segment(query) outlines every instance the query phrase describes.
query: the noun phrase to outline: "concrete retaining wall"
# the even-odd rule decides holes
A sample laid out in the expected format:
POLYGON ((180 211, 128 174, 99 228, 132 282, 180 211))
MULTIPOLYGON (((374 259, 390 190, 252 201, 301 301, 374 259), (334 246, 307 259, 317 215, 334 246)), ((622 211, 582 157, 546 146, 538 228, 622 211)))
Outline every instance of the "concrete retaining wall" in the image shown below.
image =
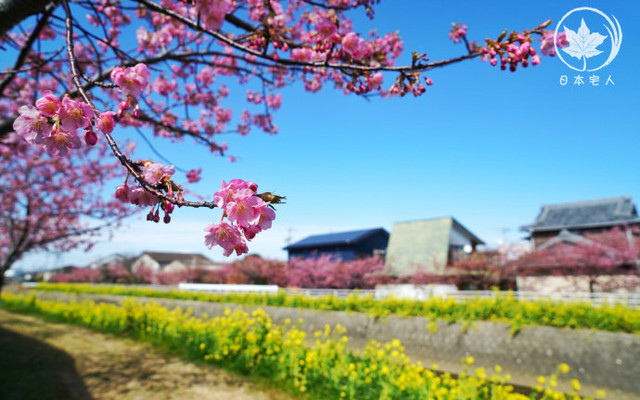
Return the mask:
MULTIPOLYGON (((438 322, 436 332, 429 331, 427 319, 415 317, 410 318, 390 317, 385 319, 375 318, 365 314, 328 311, 320 311, 278 307, 261 307, 269 314, 275 323, 281 324, 288 318, 295 322, 299 319, 303 320, 301 328, 310 333, 324 329, 326 324, 339 324, 346 328, 350 347, 355 350, 361 350, 371 338, 383 343, 398 338, 412 361, 420 361, 427 366, 437 363, 439 370, 457 373, 462 369, 462 358, 472 355, 476 361, 474 365, 489 368, 499 365, 512 376, 511 382, 517 385, 531 386, 535 384, 537 376, 552 374, 560 363, 568 363, 572 369, 564 381, 560 381, 561 387, 567 387, 567 379, 578 378, 588 395, 596 388, 606 389, 609 398, 619 400, 640 399, 640 335, 583 330, 574 330, 545 327, 525 327, 515 336, 510 335, 510 326, 502 323, 476 322, 468 326, 438 322)), ((248 310, 254 309, 236 305, 174 300, 137 298, 141 301, 155 301, 169 308, 180 307, 184 309, 192 308, 195 315, 221 316, 226 308, 248 310)), ((123 299, 118 296, 93 296, 85 295, 80 297, 102 302, 117 303, 123 299)), ((40 297, 66 299, 72 296, 56 293, 42 293, 40 297)))

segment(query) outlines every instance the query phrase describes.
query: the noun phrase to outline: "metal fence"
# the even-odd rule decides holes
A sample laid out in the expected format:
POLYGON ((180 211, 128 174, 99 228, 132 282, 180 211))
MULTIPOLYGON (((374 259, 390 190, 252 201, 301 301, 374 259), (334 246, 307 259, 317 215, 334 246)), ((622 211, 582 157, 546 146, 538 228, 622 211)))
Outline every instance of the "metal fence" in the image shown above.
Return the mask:
POLYGON ((523 301, 539 300, 543 301, 574 302, 589 302, 595 305, 612 304, 621 304, 635 308, 640 307, 640 293, 630 293, 626 294, 597 292, 558 292, 554 293, 511 291, 458 291, 436 292, 431 289, 424 289, 417 287, 412 290, 399 293, 398 291, 386 289, 366 290, 331 289, 306 289, 290 288, 282 289, 289 294, 300 294, 315 297, 332 295, 342 299, 351 296, 372 296, 377 299, 381 299, 391 296, 416 300, 425 300, 432 297, 451 298, 462 301, 479 298, 484 299, 511 298, 523 301))
MULTIPOLYGON (((577 292, 557 292, 551 293, 519 291, 480 291, 440 290, 436 287, 432 286, 404 285, 386 285, 373 290, 328 289, 282 288, 272 285, 183 284, 173 286, 167 285, 139 284, 130 287, 148 288, 160 290, 176 290, 199 291, 213 293, 269 293, 273 294, 280 290, 292 295, 301 295, 313 297, 332 296, 343 298, 350 296, 371 296, 377 299, 383 299, 390 296, 416 300, 426 300, 432 297, 451 298, 458 300, 510 298, 525 301, 535 300, 565 302, 589 302, 595 305, 608 305, 621 304, 633 308, 640 308, 640 293, 577 292)), ((22 283, 23 286, 36 286, 35 283, 22 283)), ((109 284, 97 284, 101 286, 112 286, 109 284)))

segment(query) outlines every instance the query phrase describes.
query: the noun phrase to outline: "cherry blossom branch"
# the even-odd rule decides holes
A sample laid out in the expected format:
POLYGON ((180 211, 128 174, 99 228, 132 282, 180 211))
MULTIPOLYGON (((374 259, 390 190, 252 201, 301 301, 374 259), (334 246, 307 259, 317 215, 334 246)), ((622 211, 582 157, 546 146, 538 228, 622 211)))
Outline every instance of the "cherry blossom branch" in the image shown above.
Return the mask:
POLYGON ((323 67, 340 70, 349 70, 361 72, 375 72, 379 71, 398 72, 408 73, 425 71, 436 68, 474 58, 482 55, 478 50, 474 53, 435 62, 424 64, 397 66, 388 66, 382 65, 372 66, 353 64, 346 64, 322 62, 310 62, 300 61, 282 58, 277 59, 263 52, 256 51, 237 42, 218 32, 206 29, 194 21, 162 6, 150 0, 132 0, 135 2, 142 4, 155 11, 171 17, 197 31, 205 33, 236 49, 253 56, 273 62, 275 64, 288 65, 293 65, 302 67, 319 68, 323 67))

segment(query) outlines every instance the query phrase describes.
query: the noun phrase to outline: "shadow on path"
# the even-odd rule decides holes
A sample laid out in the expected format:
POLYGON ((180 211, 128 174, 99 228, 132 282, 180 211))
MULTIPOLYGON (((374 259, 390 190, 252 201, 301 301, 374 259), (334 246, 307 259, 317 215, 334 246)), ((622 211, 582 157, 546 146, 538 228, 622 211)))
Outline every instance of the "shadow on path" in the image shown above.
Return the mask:
POLYGON ((63 351, 49 345, 45 343, 0 327, 0 399, 5 400, 93 400, 86 387, 83 380, 76 370, 73 358, 63 351))

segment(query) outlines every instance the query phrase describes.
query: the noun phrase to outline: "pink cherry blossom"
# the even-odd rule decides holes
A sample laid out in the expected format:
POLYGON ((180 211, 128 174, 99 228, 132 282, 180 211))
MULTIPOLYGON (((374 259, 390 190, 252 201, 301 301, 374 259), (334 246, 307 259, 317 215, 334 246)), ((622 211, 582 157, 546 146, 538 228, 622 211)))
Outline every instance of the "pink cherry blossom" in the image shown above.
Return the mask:
POLYGON ((53 127, 48 121, 46 117, 41 114, 35 107, 26 105, 19 108, 19 117, 13 122, 13 128, 18 135, 31 144, 37 144, 42 143, 44 139, 50 135, 53 127))
POLYGON ((196 0, 196 8, 199 13, 203 26, 210 30, 218 30, 221 26, 224 20, 225 15, 230 11, 231 5, 229 1, 225 0, 196 0))
POLYGON ((105 134, 110 134, 114 130, 115 126, 114 115, 115 117, 115 112, 111 111, 107 111, 99 114, 95 121, 95 125, 98 130, 105 134))
POLYGON ((221 189, 214 193, 213 200, 217 207, 225 210, 227 203, 233 201, 235 197, 235 193, 246 189, 250 189, 255 195, 258 187, 255 183, 242 180, 243 179, 234 179, 228 182, 222 181, 222 189, 221 189))
POLYGON ((238 244, 235 245, 233 249, 226 249, 223 253, 224 256, 228 256, 232 254, 234 250, 235 251, 237 256, 248 253, 248 247, 245 241, 241 240, 238 244))
MULTIPOLYGON (((541 42, 540 46, 540 50, 543 55, 553 56, 555 53, 554 38, 555 32, 552 31, 545 34, 541 42)), ((563 48, 569 45, 565 31, 557 35, 556 43, 559 48, 563 48)))
POLYGON ((121 67, 115 67, 110 74, 111 79, 114 81, 121 91, 137 99, 142 93, 148 84, 150 77, 150 72, 145 64, 140 63, 132 67, 125 68, 121 67))
POLYGON ((203 230, 208 233, 205 236, 205 245, 210 249, 217 245, 221 246, 224 250, 230 250, 228 254, 231 254, 237 245, 243 242, 241 234, 237 227, 225 222, 221 222, 209 225, 203 230))
POLYGON ((232 201, 230 201, 226 204, 225 209, 227 216, 230 221, 235 222, 240 226, 249 226, 259 215, 258 208, 260 199, 254 196, 254 192, 248 189, 244 189, 235 192, 232 201))
POLYGON ((156 185, 166 178, 170 178, 175 172, 173 165, 165 166, 160 163, 151 163, 144 168, 143 175, 144 179, 152 185, 156 185))
POLYGON ((35 104, 37 109, 39 110, 42 115, 49 117, 53 117, 57 114, 60 109, 61 104, 59 98, 51 93, 50 91, 46 91, 41 98, 38 99, 35 104))
POLYGON ((282 101, 282 95, 279 93, 275 95, 268 95, 266 98, 266 104, 272 109, 276 110, 280 108, 282 101))
POLYGON ((144 206, 152 206, 156 204, 158 200, 156 196, 150 193, 140 186, 135 186, 137 187, 130 188, 128 192, 128 201, 132 204, 143 207, 144 206))
POLYGON ((371 89, 375 90, 380 88, 380 87, 383 82, 383 74, 378 72, 371 75, 368 79, 368 83, 371 89))
POLYGON ((361 38, 354 32, 348 32, 344 37, 342 41, 343 50, 349 54, 354 60, 359 60, 368 56, 371 51, 365 40, 361 38))
POLYGON ((323 40, 328 40, 336 33, 338 29, 335 22, 328 18, 322 18, 314 26, 317 33, 319 37, 323 40))
POLYGON ((123 202, 129 202, 129 187, 125 185, 121 185, 116 188, 115 194, 115 198, 123 202))
POLYGON ((200 182, 202 169, 198 168, 199 169, 193 169, 188 172, 187 172, 186 176, 189 183, 195 183, 200 182))
POLYGON ((50 156, 65 156, 69 154, 69 149, 77 149, 81 147, 82 143, 79 137, 74 133, 59 130, 54 132, 43 140, 43 148, 50 156))
POLYGON ((276 214, 274 210, 270 207, 268 203, 264 202, 258 207, 258 217, 253 223, 257 226, 262 230, 266 230, 272 228, 272 221, 276 219, 276 214))
POLYGON ((61 108, 59 113, 60 121, 60 125, 63 130, 70 133, 75 133, 79 128, 82 129, 86 128, 90 124, 91 119, 94 115, 94 112, 90 105, 87 104, 82 101, 76 101, 66 96, 62 101, 61 108))

